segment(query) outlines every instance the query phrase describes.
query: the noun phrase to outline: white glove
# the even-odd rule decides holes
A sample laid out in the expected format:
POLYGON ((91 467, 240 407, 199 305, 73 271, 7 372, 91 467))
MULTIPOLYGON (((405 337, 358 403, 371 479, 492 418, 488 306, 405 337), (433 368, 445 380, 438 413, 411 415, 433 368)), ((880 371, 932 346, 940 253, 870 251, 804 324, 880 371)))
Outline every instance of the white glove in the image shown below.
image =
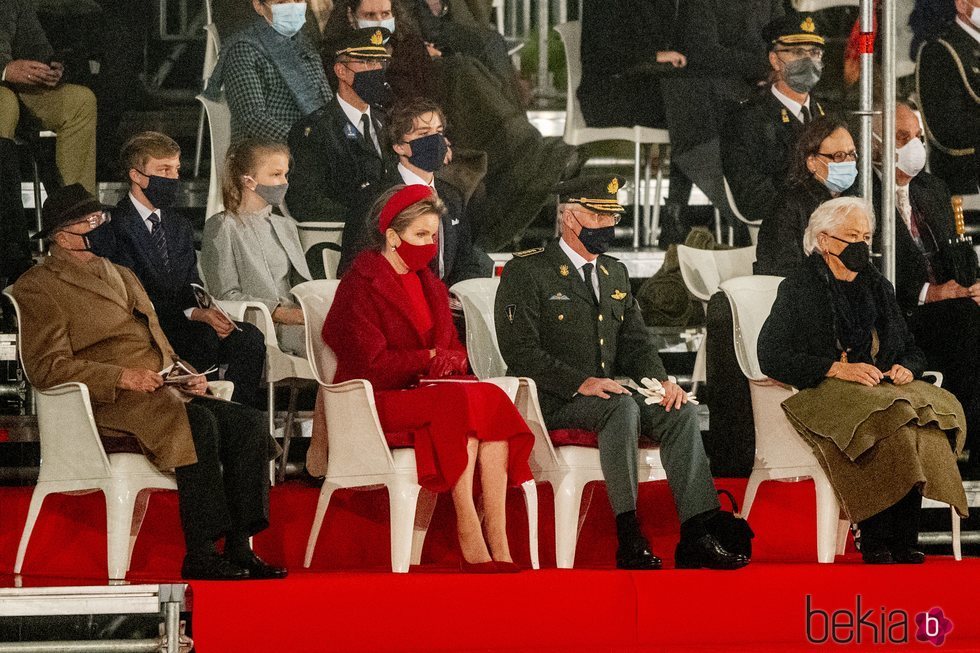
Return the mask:
MULTIPOLYGON (((640 382, 643 387, 636 389, 639 393, 646 397, 645 404, 649 405, 662 403, 665 396, 665 390, 660 380, 643 377, 640 382)), ((687 393, 687 402, 698 406, 698 402, 694 393, 687 393)), ((676 378, 672 376, 668 376, 669 381, 676 384, 676 378)))

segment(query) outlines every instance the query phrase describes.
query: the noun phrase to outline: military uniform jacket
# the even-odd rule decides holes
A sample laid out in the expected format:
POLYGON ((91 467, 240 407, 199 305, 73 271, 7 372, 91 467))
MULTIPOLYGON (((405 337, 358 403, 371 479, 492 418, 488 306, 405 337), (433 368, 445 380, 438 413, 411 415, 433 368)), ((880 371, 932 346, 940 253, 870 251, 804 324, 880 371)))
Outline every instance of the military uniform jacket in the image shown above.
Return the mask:
POLYGON ((971 194, 977 192, 980 155, 980 44, 958 24, 952 24, 940 39, 925 42, 919 51, 916 70, 917 90, 930 143, 930 160, 933 172, 943 177, 954 193, 971 194))
POLYGON ((359 204, 359 194, 377 194, 374 188, 397 164, 396 156, 387 141, 385 128, 378 118, 378 110, 372 110, 372 127, 377 135, 383 157, 349 120, 335 97, 324 108, 299 120, 290 131, 288 141, 293 159, 286 201, 290 214, 299 221, 345 221, 350 207, 359 204))
MULTIPOLYGON (((764 220, 773 214, 788 172, 790 153, 805 126, 767 89, 743 105, 732 116, 722 134, 721 143, 723 169, 739 211, 749 220, 764 220)), ((811 96, 810 109, 813 118, 824 115, 823 107, 811 96)))
POLYGON ((536 382, 542 407, 546 417, 574 398, 583 382, 590 377, 667 378, 666 371, 648 332, 633 294, 625 265, 611 256, 601 255, 595 260, 600 292, 599 306, 595 305, 592 292, 555 239, 543 249, 519 254, 505 265, 495 302, 495 326, 500 350, 511 375, 531 377, 536 382))

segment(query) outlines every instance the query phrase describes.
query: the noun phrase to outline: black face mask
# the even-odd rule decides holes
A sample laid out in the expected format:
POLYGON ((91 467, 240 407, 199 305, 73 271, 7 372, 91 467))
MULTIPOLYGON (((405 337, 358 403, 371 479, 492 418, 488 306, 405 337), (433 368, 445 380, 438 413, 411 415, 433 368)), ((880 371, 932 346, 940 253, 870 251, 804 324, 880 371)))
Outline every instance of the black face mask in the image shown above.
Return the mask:
POLYGON ((578 237, 587 251, 595 255, 599 255, 603 254, 611 247, 614 237, 615 227, 611 226, 596 228, 590 228, 582 226, 580 231, 578 237))
POLYGON ((867 268, 870 262, 870 249, 867 243, 863 240, 853 242, 844 240, 831 235, 830 237, 847 244, 845 248, 838 254, 834 254, 848 270, 859 273, 867 268))
POLYGON ((61 245, 62 249, 78 252, 89 252, 93 250, 92 244, 89 237, 93 233, 104 226, 104 224, 102 224, 86 233, 87 234, 79 234, 65 230, 61 232, 82 238, 83 243, 83 247, 79 248, 65 247, 61 245))
POLYGON ((154 206, 152 207, 164 209, 173 207, 176 203, 180 186, 180 180, 153 175, 146 175, 145 173, 139 172, 148 178, 149 182, 143 192, 146 197, 154 206))
POLYGON ((391 89, 386 80, 385 69, 376 69, 354 73, 355 75, 352 87, 355 93, 365 102, 370 105, 377 106, 385 106, 389 101, 391 94, 391 89))
POLYGON ((408 157, 408 161, 414 166, 427 172, 434 172, 443 167, 448 148, 445 137, 440 133, 434 133, 414 140, 408 143, 412 151, 412 155, 408 157))

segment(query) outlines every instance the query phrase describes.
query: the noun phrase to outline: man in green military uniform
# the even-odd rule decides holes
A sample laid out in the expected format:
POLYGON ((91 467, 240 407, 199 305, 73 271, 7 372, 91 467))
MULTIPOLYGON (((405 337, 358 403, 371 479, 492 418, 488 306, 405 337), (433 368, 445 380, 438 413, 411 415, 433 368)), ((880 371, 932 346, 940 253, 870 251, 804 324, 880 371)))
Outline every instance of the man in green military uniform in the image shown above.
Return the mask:
POLYGON ((727 552, 707 530, 708 521, 717 513, 719 505, 700 434, 696 409, 687 403, 687 394, 669 379, 645 326, 633 294, 625 266, 613 257, 602 255, 611 243, 614 227, 624 210, 616 198, 623 181, 622 177, 582 177, 559 186, 559 217, 562 236, 541 249, 520 253, 506 265, 496 297, 495 318, 499 345, 510 374, 530 377, 536 381, 544 414, 550 428, 577 428, 597 431, 601 464, 617 522, 618 539, 617 566, 626 569, 656 569, 662 565, 641 533, 636 514, 638 436, 640 432, 660 443, 661 455, 682 524, 675 560, 678 567, 734 569, 749 563, 746 557, 727 552), (661 381, 665 392, 660 404, 651 404, 613 379, 625 376, 639 382, 644 376, 661 381))

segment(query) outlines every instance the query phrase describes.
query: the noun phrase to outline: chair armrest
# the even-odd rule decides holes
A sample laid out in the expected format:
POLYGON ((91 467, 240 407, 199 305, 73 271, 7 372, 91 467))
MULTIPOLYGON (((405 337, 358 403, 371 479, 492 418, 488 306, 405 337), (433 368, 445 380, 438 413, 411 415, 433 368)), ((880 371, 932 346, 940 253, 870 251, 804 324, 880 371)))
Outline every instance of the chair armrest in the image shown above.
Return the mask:
POLYGON ((266 305, 260 302, 216 300, 217 304, 235 321, 252 323, 263 333, 266 345, 278 348, 278 342, 271 314, 266 305))
POLYGON ((534 436, 534 443, 529 462, 536 480, 542 472, 551 472, 557 469, 560 465, 558 456, 548 434, 548 430, 543 418, 538 400, 535 382, 531 378, 523 377, 518 377, 519 385, 515 405, 534 436))
POLYGON ((938 387, 942 387, 944 376, 941 372, 937 371, 928 370, 923 373, 923 381, 927 377, 933 377, 932 384, 938 387))
POLYGON ((363 379, 356 379, 334 384, 321 385, 324 396, 324 410, 326 418, 329 453, 327 465, 327 477, 369 476, 393 473, 394 461, 378 417, 372 383, 363 379))

